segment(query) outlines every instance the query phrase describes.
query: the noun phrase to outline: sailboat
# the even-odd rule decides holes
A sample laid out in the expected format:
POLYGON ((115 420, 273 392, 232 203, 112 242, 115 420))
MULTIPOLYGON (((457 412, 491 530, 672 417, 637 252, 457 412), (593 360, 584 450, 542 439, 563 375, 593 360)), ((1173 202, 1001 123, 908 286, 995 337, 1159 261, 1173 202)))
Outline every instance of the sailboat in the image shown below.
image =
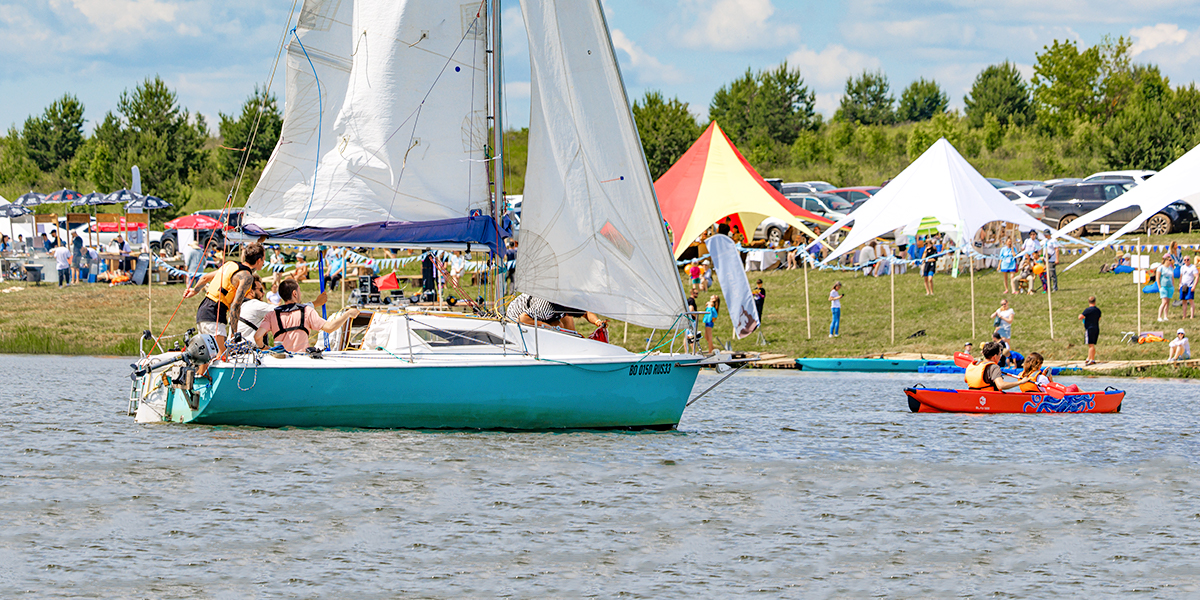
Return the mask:
MULTIPOLYGON (((265 355, 246 348, 209 363, 206 377, 197 377, 192 364, 205 348, 145 357, 136 365, 129 406, 138 421, 259 426, 526 429, 591 428, 672 429, 677 426, 701 368, 735 362, 730 356, 707 357, 684 351, 685 332, 694 329, 599 0, 521 0, 532 67, 528 161, 515 281, 515 290, 656 330, 655 347, 639 353, 554 328, 533 327, 508 320, 500 309, 481 315, 394 308, 374 311, 358 346, 302 355, 265 355)), ((287 44, 287 101, 281 138, 246 205, 243 232, 279 243, 337 246, 486 248, 494 255, 503 251, 504 215, 499 0, 460 3, 431 0, 306 0, 287 44)))

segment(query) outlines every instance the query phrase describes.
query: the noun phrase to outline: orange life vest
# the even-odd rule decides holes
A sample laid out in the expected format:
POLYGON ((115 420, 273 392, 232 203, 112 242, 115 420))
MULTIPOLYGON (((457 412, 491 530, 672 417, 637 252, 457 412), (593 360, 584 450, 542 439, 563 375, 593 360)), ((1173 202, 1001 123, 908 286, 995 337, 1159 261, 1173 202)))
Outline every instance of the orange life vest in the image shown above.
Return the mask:
MULTIPOLYGON (((1042 391, 1040 387, 1033 381, 1028 381, 1019 385, 1019 389, 1023 392, 1028 392, 1037 393, 1042 391)), ((1032 374, 1034 379, 1043 372, 1040 368, 1032 374)))
POLYGON ((964 379, 970 390, 980 390, 989 389, 996 390, 997 388, 992 384, 985 383, 983 376, 988 365, 993 363, 989 361, 983 360, 967 367, 964 379))
POLYGON ((233 302, 237 286, 232 281, 234 275, 242 271, 252 272, 251 268, 238 261, 230 261, 222 265, 208 285, 206 292, 206 297, 229 308, 233 302))

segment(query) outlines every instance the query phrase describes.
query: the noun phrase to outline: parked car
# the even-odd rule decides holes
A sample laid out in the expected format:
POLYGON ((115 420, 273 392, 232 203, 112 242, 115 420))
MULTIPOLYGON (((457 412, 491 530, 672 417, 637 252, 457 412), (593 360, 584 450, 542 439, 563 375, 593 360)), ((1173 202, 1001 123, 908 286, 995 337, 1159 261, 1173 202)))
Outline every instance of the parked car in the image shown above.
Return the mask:
POLYGON ((1059 185, 1077 183, 1083 180, 1079 178, 1056 178, 1054 179, 1050 179, 1043 182, 1044 187, 1051 189, 1059 185))
MULTIPOLYGON (((789 194, 785 196, 792 205, 787 208, 794 214, 799 214, 799 209, 803 209, 831 220, 836 221, 847 214, 851 205, 843 198, 830 194, 789 194)), ((789 226, 786 222, 772 217, 768 217, 762 221, 756 229, 754 235, 754 239, 765 239, 769 242, 778 245, 782 243, 784 234, 789 226)))
POLYGON ((1088 182, 1100 180, 1115 180, 1134 181, 1140 184, 1157 173, 1157 171, 1151 170, 1119 170, 1117 171, 1109 171, 1099 172, 1086 177, 1083 181, 1088 182))
POLYGON ((992 178, 984 178, 992 185, 998 189, 1009 188, 1013 187, 1015 184, 1006 180, 1001 179, 997 178, 992 178))
POLYGON ((1015 187, 1026 186, 1031 186, 1044 187, 1045 183, 1042 181, 1034 180, 1015 180, 1011 182, 1015 187))
MULTIPOLYGON (((1101 180, 1071 184, 1061 184, 1055 187, 1043 202, 1044 214, 1042 221, 1052 227, 1063 228, 1080 216, 1098 208, 1136 186, 1133 181, 1111 181, 1101 180)), ((1176 201, 1148 218, 1141 228, 1153 235, 1164 235, 1174 232, 1191 230, 1198 222, 1196 213, 1186 202, 1176 201)), ((1089 225, 1085 229, 1096 230, 1103 224, 1114 228, 1123 226, 1140 214, 1140 207, 1133 206, 1115 212, 1089 225)))
MULTIPOLYGON (((68 240, 77 231, 86 243, 90 243, 98 238, 99 242, 102 246, 108 246, 121 233, 118 231, 98 231, 94 234, 91 233, 92 229, 92 225, 96 223, 93 216, 91 223, 87 225, 78 224, 69 229, 68 240)), ((157 252, 161 245, 162 232, 151 230, 149 233, 149 245, 151 250, 157 252)), ((61 227, 66 227, 65 219, 60 218, 60 223, 61 227)), ((129 238, 128 233, 124 237, 129 238)))
POLYGON ((1049 189, 1039 186, 1020 185, 997 190, 1014 204, 1039 221, 1044 218, 1044 209, 1043 202, 1050 193, 1049 189))
POLYGON ((815 180, 813 181, 802 182, 820 192, 828 192, 831 190, 836 189, 836 186, 824 181, 815 180))
POLYGON ((852 206, 851 210, 855 209, 864 202, 876 193, 882 188, 878 186, 860 186, 858 187, 851 187, 828 190, 826 193, 837 195, 850 202, 852 206))
MULTIPOLYGON (((219 209, 197 211, 193 214, 206 216, 210 218, 224 222, 226 230, 233 231, 240 230, 244 208, 231 208, 227 215, 222 215, 223 211, 219 209)), ((196 230, 195 238, 201 247, 228 248, 237 245, 234 241, 227 239, 224 230, 216 229, 214 230, 196 230), (210 238, 215 237, 217 238, 210 244, 210 238)), ((161 242, 161 249, 169 255, 174 255, 180 248, 177 229, 169 229, 162 233, 161 242)))

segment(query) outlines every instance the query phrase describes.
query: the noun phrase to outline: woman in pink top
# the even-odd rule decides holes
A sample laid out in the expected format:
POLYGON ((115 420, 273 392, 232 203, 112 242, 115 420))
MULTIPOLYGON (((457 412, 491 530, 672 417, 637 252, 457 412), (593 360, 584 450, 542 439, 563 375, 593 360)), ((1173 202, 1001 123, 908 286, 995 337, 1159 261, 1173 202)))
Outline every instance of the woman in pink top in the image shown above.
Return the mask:
POLYGON ((279 292, 285 303, 267 314, 266 318, 255 335, 255 342, 259 348, 265 348, 265 338, 268 333, 274 333, 276 341, 284 346, 285 350, 292 352, 302 352, 306 350, 310 334, 316 330, 331 333, 341 328, 347 320, 359 315, 359 309, 352 307, 345 310, 329 321, 322 318, 314 307, 302 304, 299 285, 296 281, 289 279, 280 283, 279 292))

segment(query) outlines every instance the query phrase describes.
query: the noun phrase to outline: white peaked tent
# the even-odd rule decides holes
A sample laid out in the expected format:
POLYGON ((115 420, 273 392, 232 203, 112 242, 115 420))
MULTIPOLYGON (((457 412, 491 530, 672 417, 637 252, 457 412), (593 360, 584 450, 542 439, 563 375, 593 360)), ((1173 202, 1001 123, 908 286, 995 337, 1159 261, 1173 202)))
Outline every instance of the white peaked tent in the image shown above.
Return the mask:
MULTIPOLYGON (((1046 229, 1044 225, 1013 204, 975 170, 945 138, 941 138, 895 178, 857 209, 826 230, 819 241, 852 222, 853 227, 839 246, 827 257, 825 262, 832 260, 883 234, 901 227, 919 226, 922 221, 936 220, 942 229, 958 236, 960 248, 988 222, 1003 221, 1040 230, 1046 229)), ((971 293, 972 335, 975 330, 975 299, 972 267, 971 293)), ((892 309, 892 336, 894 341, 895 321, 893 276, 892 309)))
POLYGON ((1141 226, 1143 222, 1163 208, 1174 202, 1200 192, 1200 179, 1196 178, 1200 170, 1200 146, 1197 146, 1140 185, 1073 221, 1059 232, 1059 236, 1087 225, 1114 212, 1134 206, 1140 207, 1141 211, 1139 215, 1098 244, 1063 270, 1068 270, 1114 242, 1121 236, 1141 226))
POLYGON ((857 209, 826 230, 819 240, 823 240, 832 233, 853 222, 853 227, 839 246, 827 257, 826 262, 854 249, 887 232, 932 218, 948 228, 955 228, 962 239, 970 240, 985 224, 995 221, 1004 221, 1043 231, 1046 226, 1015 206, 970 165, 946 139, 941 138, 895 178, 857 209))

